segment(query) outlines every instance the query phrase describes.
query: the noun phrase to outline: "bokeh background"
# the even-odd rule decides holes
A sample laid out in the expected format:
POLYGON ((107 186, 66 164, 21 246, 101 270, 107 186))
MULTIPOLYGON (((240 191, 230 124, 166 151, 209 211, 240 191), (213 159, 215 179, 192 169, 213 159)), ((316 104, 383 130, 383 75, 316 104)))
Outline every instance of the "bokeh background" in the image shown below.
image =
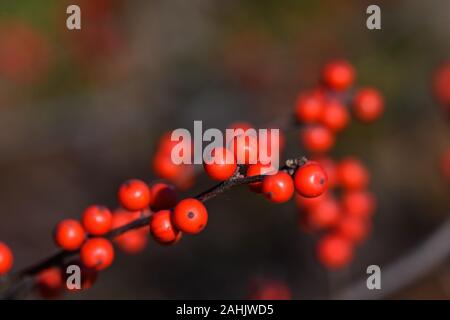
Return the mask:
MULTIPOLYGON (((346 58, 356 66, 358 85, 377 86, 386 97, 386 112, 381 120, 370 126, 353 123, 340 138, 332 154, 337 157, 350 154, 360 157, 370 169, 372 177, 371 188, 378 197, 378 206, 370 239, 358 249, 355 261, 344 271, 328 273, 315 259, 316 236, 300 232, 295 204, 272 205, 258 196, 237 188, 209 202, 210 220, 207 230, 196 237, 187 237, 176 246, 166 247, 151 243, 144 253, 126 257, 119 253, 113 266, 100 275, 99 281, 90 290, 61 296, 67 299, 104 299, 247 298, 250 283, 255 279, 275 279, 286 284, 295 299, 331 298, 366 276, 366 267, 373 263, 383 269, 414 250, 449 218, 449 185, 439 170, 439 158, 443 149, 449 146, 449 125, 431 93, 431 76, 437 66, 450 58, 450 1, 376 1, 382 10, 382 30, 372 31, 365 28, 366 7, 374 1, 206 1, 88 0, 80 1, 40 0, 0 0, 0 239, 11 245, 16 257, 15 271, 55 251, 51 234, 54 224, 63 218, 76 217, 90 203, 104 203, 112 207, 116 205, 116 188, 126 178, 137 177, 150 181, 154 179, 150 163, 159 137, 166 131, 180 127, 191 128, 194 120, 203 120, 205 127, 224 127, 237 119, 259 124, 291 114, 297 93, 317 83, 321 66, 331 58, 346 58), (68 31, 65 26, 67 4, 80 4, 82 11, 82 31, 68 31)), ((448 299, 450 295, 450 274, 448 256, 442 263, 428 267, 426 273, 385 298, 431 298, 448 299)), ((298 156, 298 132, 288 135, 287 156, 298 156)), ((194 188, 185 193, 191 195, 212 185, 207 178, 200 176, 194 188)))

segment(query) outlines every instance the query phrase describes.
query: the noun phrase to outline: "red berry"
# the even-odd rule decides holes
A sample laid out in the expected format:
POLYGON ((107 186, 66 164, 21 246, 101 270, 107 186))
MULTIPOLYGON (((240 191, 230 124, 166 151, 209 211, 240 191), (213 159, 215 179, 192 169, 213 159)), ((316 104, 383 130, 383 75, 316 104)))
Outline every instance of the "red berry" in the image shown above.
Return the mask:
POLYGON ((314 158, 314 161, 318 162, 320 166, 324 169, 327 175, 328 181, 328 187, 329 189, 334 188, 337 182, 337 176, 336 165, 335 163, 331 158, 327 157, 321 157, 319 158, 314 158))
POLYGON ((442 174, 443 174, 446 179, 450 180, 450 148, 443 153, 441 157, 441 161, 440 165, 442 174))
MULTIPOLYGON (((123 251, 128 254, 136 254, 144 250, 148 242, 148 236, 147 227, 142 227, 144 228, 134 229, 126 232, 117 237, 113 240, 116 245, 123 251)), ((117 210, 113 215, 113 228, 118 228, 130 223, 136 219, 141 217, 141 212, 129 212, 122 210, 117 210)))
POLYGON ((76 220, 71 219, 67 219, 58 223, 55 229, 54 235, 54 239, 57 245, 63 249, 71 251, 76 250, 80 248, 84 241, 86 236, 85 231, 80 222, 76 220))
POLYGON ((153 202, 151 206, 152 210, 156 211, 173 208, 176 205, 178 196, 174 187, 168 184, 164 183, 155 183, 150 188, 152 196, 153 202))
POLYGON ((369 221, 366 219, 349 215, 346 215, 340 219, 336 227, 336 232, 341 236, 345 238, 353 243, 357 244, 364 240, 368 233, 370 228, 369 221))
POLYGON ((328 192, 324 192, 324 193, 316 197, 310 198, 305 197, 297 193, 295 193, 295 202, 297 207, 301 209, 304 209, 309 211, 311 210, 323 201, 325 201, 330 198, 329 194, 328 192))
POLYGON ((301 94, 298 98, 296 104, 295 113, 297 121, 301 123, 312 123, 317 121, 320 119, 322 112, 324 103, 324 99, 322 95, 316 92, 301 94))
POLYGON ((103 206, 98 206, 94 205, 87 208, 84 212, 82 218, 82 222, 83 226, 88 233, 92 235, 101 235, 105 234, 111 230, 112 224, 112 215, 109 209, 103 206))
POLYGON ((216 148, 211 151, 211 158, 204 162, 204 167, 205 171, 210 178, 217 181, 223 181, 228 179, 233 176, 236 170, 237 166, 232 152, 225 148, 216 148))
POLYGON ((257 163, 258 157, 258 142, 257 138, 251 135, 243 134, 234 137, 232 141, 231 150, 232 150, 237 164, 253 164, 257 163))
POLYGON ((328 199, 321 201, 309 211, 307 215, 308 225, 317 230, 328 228, 336 224, 338 221, 341 214, 341 209, 337 201, 332 198, 328 198, 328 199))
POLYGON ((192 165, 182 164, 178 165, 172 162, 170 154, 166 154, 159 152, 155 156, 153 160, 153 170, 157 176, 170 181, 174 183, 178 188, 183 190, 191 187, 194 181, 194 171, 192 165))
POLYGON ((353 83, 355 78, 355 70, 351 64, 344 60, 336 60, 330 62, 325 65, 322 71, 322 79, 325 84, 330 88, 339 91, 348 89, 353 83))
POLYGON ((13 265, 14 259, 12 252, 8 246, 4 243, 0 241, 0 276, 5 274, 9 272, 11 269, 13 265))
POLYGON ((54 298, 61 294, 63 287, 63 279, 62 270, 58 267, 51 267, 42 271, 37 275, 36 282, 37 288, 40 294, 44 298, 54 298))
POLYGON ((326 173, 322 167, 316 162, 308 161, 308 162, 296 170, 294 177, 295 187, 296 191, 301 195, 305 197, 316 197, 322 194, 326 191, 328 178, 326 173))
MULTIPOLYGON (((264 165, 260 163, 250 165, 247 170, 246 176, 249 177, 253 176, 264 175, 275 172, 277 170, 270 165, 264 165)), ((262 182, 255 182, 249 184, 250 189, 255 192, 260 193, 262 192, 262 182)))
POLYGON ((294 193, 294 185, 293 180, 291 176, 285 172, 280 171, 275 174, 267 176, 263 179, 262 186, 262 192, 266 198, 275 203, 281 203, 286 202, 291 199, 294 193))
POLYGON ((436 71, 434 75, 433 82, 433 87, 434 93, 439 102, 450 109, 450 61, 441 66, 436 71))
POLYGON ((173 226, 172 219, 172 214, 170 210, 161 210, 154 214, 151 218, 150 223, 150 227, 151 233, 155 240, 160 243, 165 244, 172 244, 178 241, 181 237, 182 233, 173 226))
POLYGON ((335 142, 335 138, 333 132, 329 129, 323 126, 319 125, 307 127, 301 131, 301 141, 304 147, 309 151, 316 153, 323 153, 329 151, 333 146, 335 142))
POLYGON ((354 191, 345 192, 342 196, 342 205, 345 212, 348 215, 360 218, 367 218, 372 215, 375 209, 376 203, 374 195, 369 192, 356 190, 354 191))
POLYGON ((322 112, 320 117, 321 123, 329 129, 336 132, 343 130, 348 124, 349 120, 349 113, 346 107, 337 100, 329 100, 325 105, 322 112))
POLYGON ((173 222, 176 228, 186 233, 190 234, 194 234, 198 233, 204 229, 207 223, 208 219, 208 215, 207 210, 203 204, 203 203, 196 199, 189 198, 181 201, 175 206, 173 214, 173 222))
POLYGON ((152 200, 152 196, 150 190, 148 186, 145 182, 136 179, 132 179, 127 181, 120 186, 118 194, 119 201, 122 206, 126 209, 132 211, 142 210, 146 208, 150 205, 152 200))
POLYGON ((80 253, 80 258, 85 267, 93 268, 99 271, 105 269, 111 265, 114 259, 114 249, 111 243, 107 239, 103 238, 93 238, 86 241, 86 242, 82 247, 80 253))
POLYGON ((353 256, 353 248, 350 242, 344 238, 334 234, 330 234, 332 235, 327 235, 320 239, 317 246, 317 255, 319 260, 321 264, 330 269, 337 269, 342 267, 348 264, 352 260, 353 256))
POLYGON ((337 166, 337 171, 338 181, 341 186, 346 189, 351 189, 353 190, 366 188, 369 182, 369 174, 365 166, 356 158, 349 157, 342 160, 337 166))
POLYGON ((254 283, 252 286, 249 298, 252 300, 288 300, 292 299, 292 295, 291 291, 287 285, 283 282, 274 280, 263 280, 257 282, 259 283, 254 283))
POLYGON ((384 103, 383 98, 379 91, 375 89, 371 88, 363 88, 358 91, 355 96, 353 100, 353 113, 356 118, 361 121, 367 123, 372 122, 376 120, 380 117, 383 112, 384 108, 384 103))

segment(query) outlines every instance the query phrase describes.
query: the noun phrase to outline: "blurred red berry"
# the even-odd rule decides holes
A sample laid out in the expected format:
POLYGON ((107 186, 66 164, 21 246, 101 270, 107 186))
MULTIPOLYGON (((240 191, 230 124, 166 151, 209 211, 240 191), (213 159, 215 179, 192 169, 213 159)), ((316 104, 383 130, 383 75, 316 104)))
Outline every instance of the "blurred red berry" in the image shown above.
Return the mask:
POLYGON ((313 160, 317 162, 325 171, 327 175, 328 181, 328 188, 330 189, 334 187, 337 183, 337 174, 336 165, 334 161, 329 157, 320 157, 318 158, 314 158, 313 160))
POLYGON ((347 108, 343 104, 336 100, 329 100, 325 104, 321 114, 320 119, 321 123, 329 129, 336 132, 343 130, 348 125, 350 117, 347 108))
POLYGON ((435 96, 439 102, 448 108, 450 108, 450 62, 447 62, 439 67, 435 72, 433 79, 433 89, 435 96))
POLYGON ((295 188, 297 192, 301 195, 305 197, 316 197, 320 195, 326 191, 327 187, 327 175, 323 168, 317 162, 309 161, 297 169, 294 176, 295 188))
POLYGON ((344 188, 353 190, 358 189, 362 189, 367 187, 369 182, 369 173, 365 166, 357 158, 349 157, 342 160, 338 163, 337 168, 338 183, 344 188))
POLYGON ((85 239, 86 235, 85 231, 81 223, 76 220, 72 219, 67 219, 58 223, 55 229, 54 234, 54 239, 57 245, 61 248, 65 250, 71 251, 79 249, 83 243, 85 239))
POLYGON ((228 179, 233 176, 236 170, 237 166, 233 153, 229 150, 225 148, 216 148, 211 151, 211 158, 204 162, 203 166, 207 175, 212 179, 218 181, 223 181, 228 179))
POLYGON ((151 233, 154 239, 158 242, 164 244, 172 244, 177 242, 181 237, 182 233, 173 226, 172 219, 172 214, 170 210, 161 210, 154 214, 151 218, 150 223, 150 227, 151 233))
POLYGON ((367 236, 370 229, 369 220, 367 219, 351 215, 344 215, 339 221, 336 226, 336 232, 341 236, 345 238, 355 244, 362 242, 367 236))
POLYGON ((114 259, 114 249, 111 243, 107 239, 103 238, 93 238, 86 241, 86 242, 82 247, 80 253, 80 258, 83 264, 88 268, 93 268, 99 271, 105 269, 111 265, 114 259))
POLYGON ((232 141, 231 147, 230 149, 232 150, 237 164, 253 164, 257 162, 258 158, 258 142, 257 138, 251 135, 242 134, 234 137, 232 141))
POLYGON ((177 193, 174 187, 170 185, 165 183, 160 182, 152 185, 150 189, 152 196, 153 202, 151 206, 152 210, 156 211, 173 208, 176 204, 178 198, 177 193))
POLYGON ((8 246, 4 243, 0 241, 0 276, 4 275, 10 271, 13 265, 14 259, 12 252, 8 246))
POLYGON ((84 212, 82 218, 82 222, 83 226, 88 233, 92 235, 101 235, 105 234, 111 230, 112 224, 112 215, 109 209, 103 206, 94 205, 87 208, 84 212))
POLYGON ((334 226, 339 220, 341 213, 341 209, 338 202, 334 199, 330 197, 330 198, 324 200, 317 203, 307 214, 308 225, 317 230, 328 228, 334 226))
POLYGON ((356 190, 354 191, 345 192, 342 196, 342 204, 344 211, 347 215, 354 216, 360 218, 367 218, 372 215, 375 209, 376 203, 375 198, 373 194, 367 191, 356 190))
POLYGON ((311 198, 305 197, 297 193, 295 195, 295 202, 297 207, 301 209, 310 210, 311 210, 316 206, 323 201, 325 201, 330 197, 328 192, 324 192, 324 193, 316 197, 311 198))
POLYGON ((361 88, 356 94, 353 100, 353 104, 352 108, 354 116, 359 120, 366 123, 372 122, 378 119, 382 115, 384 108, 384 104, 383 97, 377 89, 371 88, 361 88))
MULTIPOLYGON (((68 266, 75 265, 80 268, 80 288, 66 286, 68 290, 75 291, 81 290, 85 290, 91 288, 96 281, 98 277, 98 271, 92 268, 88 268, 82 264, 82 262, 78 259, 67 262, 64 266, 62 270, 67 270, 68 266)), ((64 282, 66 282, 73 273, 69 273, 63 272, 64 282)))
POLYGON ((295 110, 295 114, 296 118, 299 123, 311 123, 315 122, 319 120, 322 114, 324 103, 324 97, 320 94, 316 92, 307 92, 309 93, 304 93, 300 95, 297 99, 295 110))
POLYGON ((344 60, 335 60, 330 62, 325 65, 322 71, 322 79, 324 83, 330 88, 339 91, 348 89, 353 84, 355 77, 355 72, 354 68, 348 61, 344 60))
MULTIPOLYGON (((256 164, 250 165, 247 170, 246 176, 249 177, 261 175, 265 175, 276 171, 277 170, 270 165, 264 165, 260 163, 256 164)), ((255 192, 260 193, 262 192, 262 182, 255 182, 249 184, 250 189, 255 192)))
POLYGON ((280 171, 275 174, 266 176, 263 180, 262 185, 262 192, 265 197, 271 201, 275 203, 281 203, 286 202, 291 199, 294 193, 294 184, 293 180, 291 176, 285 172, 280 171))
POLYGON ((330 234, 321 238, 318 243, 317 248, 317 254, 319 262, 327 268, 330 269, 338 269, 343 267, 349 264, 353 257, 353 248, 350 242, 341 236, 334 234, 330 234))
POLYGON ((252 300, 288 300, 292 299, 292 294, 289 288, 284 282, 272 280, 263 280, 251 286, 249 298, 252 300))
POLYGON ((44 270, 39 273, 36 278, 36 285, 39 292, 42 297, 47 299, 54 298, 58 296, 62 293, 63 289, 63 279, 62 270, 58 267, 51 267, 44 270))
POLYGON ((301 142, 306 149, 311 152, 316 153, 323 153, 329 151, 333 147, 335 142, 335 138, 333 132, 329 129, 323 126, 319 125, 307 127, 301 131, 301 142))
MULTIPOLYGON (((124 252, 128 254, 136 254, 144 250, 148 242, 148 236, 147 227, 135 229, 126 232, 117 237, 114 238, 114 243, 124 252)), ((113 213, 113 228, 115 229, 123 226, 130 223, 136 219, 141 217, 134 212, 130 212, 122 210, 119 210, 113 213)))
POLYGON ((203 230, 206 226, 208 219, 208 212, 203 203, 196 199, 192 198, 188 198, 181 201, 175 206, 173 214, 173 222, 176 228, 186 233, 190 234, 194 234, 198 233, 203 230))
POLYGON ((152 196, 150 190, 148 186, 145 182, 136 179, 132 179, 125 182, 121 185, 118 192, 118 196, 120 204, 126 209, 131 211, 142 210, 146 208, 150 205, 152 200, 152 196))

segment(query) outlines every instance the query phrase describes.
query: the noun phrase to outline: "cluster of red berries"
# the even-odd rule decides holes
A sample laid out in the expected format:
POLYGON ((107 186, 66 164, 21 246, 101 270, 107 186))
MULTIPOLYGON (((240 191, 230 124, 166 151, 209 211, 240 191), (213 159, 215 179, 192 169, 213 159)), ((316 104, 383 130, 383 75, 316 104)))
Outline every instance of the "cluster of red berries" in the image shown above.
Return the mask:
POLYGON ((384 101, 382 96, 377 89, 368 87, 358 89, 355 93, 349 92, 352 86, 355 78, 355 71, 353 66, 345 60, 336 60, 325 65, 322 72, 322 82, 320 86, 311 90, 300 93, 297 99, 295 110, 296 119, 303 127, 300 137, 302 145, 309 151, 313 153, 324 153, 330 150, 334 146, 336 138, 336 134, 346 128, 350 121, 350 112, 347 106, 349 104, 354 117, 358 120, 364 123, 369 123, 378 119, 384 111, 384 101))
POLYGON ((295 198, 300 211, 300 224, 303 229, 310 231, 319 231, 324 233, 317 246, 317 253, 318 259, 325 267, 333 269, 345 266, 352 260, 354 247, 366 238, 371 227, 370 218, 375 208, 375 196, 367 190, 369 179, 368 169, 356 157, 348 157, 336 163, 326 153, 334 147, 336 134, 348 126, 351 114, 358 120, 364 123, 369 123, 379 119, 384 109, 383 97, 376 88, 361 88, 352 93, 350 89, 353 85, 355 77, 355 69, 349 62, 342 60, 336 60, 325 65, 322 72, 321 86, 308 92, 301 92, 296 103, 295 112, 297 121, 302 125, 300 140, 301 144, 326 171, 328 178, 329 191, 316 198, 310 199, 300 195, 295 198), (351 108, 351 112, 347 107, 347 103, 351 108))
MULTIPOLYGON (((433 88, 434 94, 436 98, 443 108, 448 120, 450 120, 450 62, 445 63, 437 69, 434 75, 433 82, 433 88)), ((446 147, 448 148, 442 152, 440 163, 440 168, 443 175, 447 180, 450 180, 450 147, 446 147)))

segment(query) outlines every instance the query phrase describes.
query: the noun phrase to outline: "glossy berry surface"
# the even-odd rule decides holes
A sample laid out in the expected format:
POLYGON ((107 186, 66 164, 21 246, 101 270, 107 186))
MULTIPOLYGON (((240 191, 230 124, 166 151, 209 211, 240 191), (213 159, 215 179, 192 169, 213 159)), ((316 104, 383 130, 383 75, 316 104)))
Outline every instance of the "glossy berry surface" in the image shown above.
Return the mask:
MULTIPOLYGON (((270 173, 272 173, 276 171, 277 170, 270 165, 264 165, 260 163, 256 164, 254 164, 249 166, 247 170, 246 176, 249 177, 261 175, 266 175, 270 173)), ((262 182, 255 182, 249 184, 250 189, 255 192, 260 193, 262 192, 262 182)))
POLYGON ((177 192, 173 186, 165 183, 159 182, 161 183, 156 183, 152 185, 150 189, 151 191, 153 202, 151 206, 152 210, 156 211, 173 208, 176 205, 178 198, 177 192))
POLYGON ((147 208, 151 204, 152 196, 150 190, 148 186, 145 182, 136 179, 132 179, 127 181, 120 186, 118 194, 119 201, 122 206, 126 209, 132 211, 141 210, 147 208))
POLYGON ((79 249, 83 243, 85 239, 86 235, 85 231, 81 223, 76 220, 72 219, 67 219, 58 223, 55 229, 54 234, 54 239, 57 245, 62 249, 71 251, 79 249))
POLYGON ((8 246, 4 243, 0 241, 0 276, 5 274, 9 272, 11 269, 13 265, 14 259, 12 252, 8 246))
POLYGON ((208 212, 203 203, 196 199, 189 198, 181 201, 175 206, 173 214, 173 222, 176 228, 181 231, 190 234, 194 234, 198 233, 203 230, 206 226, 208 219, 208 212))
POLYGON ((158 242, 164 244, 172 244, 178 241, 181 236, 181 232, 175 228, 172 222, 172 212, 169 210, 162 210, 157 212, 151 217, 150 224, 150 231, 154 239, 158 242))
POLYGON ((322 71, 322 79, 324 83, 330 88, 339 91, 347 89, 353 84, 355 77, 355 71, 352 65, 348 62, 344 60, 337 60, 329 62, 325 65, 322 71))
POLYGON ((280 171, 275 174, 267 176, 263 179, 262 186, 262 192, 265 197, 271 201, 275 203, 281 203, 289 201, 292 197, 294 193, 294 185, 293 180, 291 176, 285 172, 280 171))
POLYGON ((332 269, 338 269, 343 267, 350 263, 353 257, 353 248, 350 242, 341 236, 335 234, 327 235, 320 239, 317 245, 317 255, 319 262, 327 268, 332 269))
POLYGON ((228 179, 233 176, 234 172, 236 171, 237 165, 232 152, 225 148, 217 148, 211 151, 211 158, 207 162, 205 161, 203 165, 206 173, 211 179, 218 181, 223 181, 228 179))
POLYGON ((301 195, 305 197, 316 197, 320 195, 326 191, 328 179, 325 170, 316 162, 310 161, 298 168, 294 175, 295 188, 297 192, 301 195))
POLYGON ((384 103, 383 98, 378 90, 371 88, 363 88, 358 91, 355 96, 353 100, 352 110, 355 117, 362 122, 369 123, 374 121, 378 119, 382 115, 384 108, 384 103))
POLYGON ((87 208, 84 212, 82 216, 82 224, 84 228, 89 234, 94 235, 101 235, 105 234, 111 230, 112 224, 112 214, 108 208, 101 206, 94 205, 87 208))
POLYGON ((103 270, 110 266, 114 259, 114 249, 111 243, 107 239, 101 238, 93 238, 86 241, 86 243, 82 247, 80 253, 80 258, 85 267, 92 268, 96 270, 103 270))

